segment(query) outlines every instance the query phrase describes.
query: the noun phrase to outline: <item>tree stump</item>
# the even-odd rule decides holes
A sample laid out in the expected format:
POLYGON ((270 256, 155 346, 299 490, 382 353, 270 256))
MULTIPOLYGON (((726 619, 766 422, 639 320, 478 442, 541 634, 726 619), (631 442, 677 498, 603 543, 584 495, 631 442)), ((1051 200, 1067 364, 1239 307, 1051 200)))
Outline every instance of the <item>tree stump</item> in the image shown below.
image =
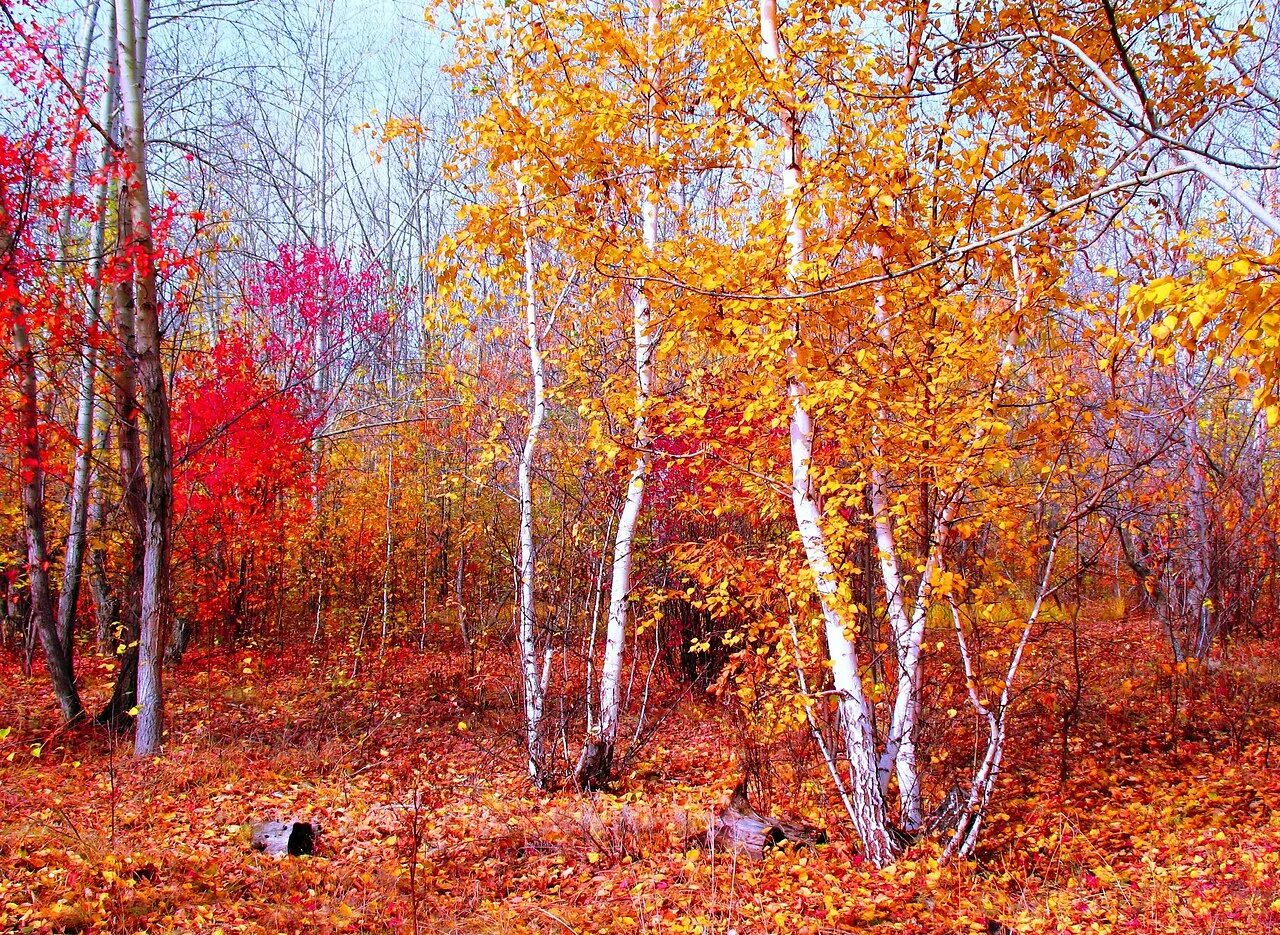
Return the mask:
POLYGON ((788 842, 797 846, 813 847, 827 842, 827 836, 824 830, 800 822, 763 816, 749 805, 743 782, 734 791, 729 803, 719 814, 706 833, 707 845, 716 850, 733 850, 756 859, 762 859, 767 851, 788 842))
POLYGON ((251 843, 252 847, 271 856, 299 856, 312 854, 315 840, 321 829, 318 823, 292 821, 286 822, 270 821, 252 825, 251 843))

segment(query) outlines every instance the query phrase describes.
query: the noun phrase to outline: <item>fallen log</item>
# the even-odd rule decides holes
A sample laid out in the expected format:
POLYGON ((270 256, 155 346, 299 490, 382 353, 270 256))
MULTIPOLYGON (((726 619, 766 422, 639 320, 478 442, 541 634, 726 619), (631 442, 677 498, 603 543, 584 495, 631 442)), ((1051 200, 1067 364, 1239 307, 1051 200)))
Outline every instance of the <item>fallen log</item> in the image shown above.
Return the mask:
POLYGON ((750 805, 742 782, 734 791, 728 803, 708 829, 706 836, 707 846, 714 850, 733 850, 756 859, 762 859, 767 851, 788 843, 794 846, 813 847, 827 842, 826 831, 798 821, 763 816, 750 805))

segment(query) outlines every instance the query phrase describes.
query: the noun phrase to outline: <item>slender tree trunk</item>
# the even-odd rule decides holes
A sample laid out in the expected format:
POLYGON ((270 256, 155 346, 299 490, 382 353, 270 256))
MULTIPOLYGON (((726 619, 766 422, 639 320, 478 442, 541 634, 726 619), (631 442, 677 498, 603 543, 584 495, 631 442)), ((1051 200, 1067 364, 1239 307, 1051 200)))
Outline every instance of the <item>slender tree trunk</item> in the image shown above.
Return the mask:
POLYGON ((925 544, 926 555, 913 604, 908 610, 904 597, 904 585, 883 471, 876 465, 871 470, 870 495, 877 548, 897 666, 897 688, 887 736, 879 759, 878 774, 882 794, 888 796, 890 771, 897 775, 901 823, 907 832, 916 833, 922 828, 924 817, 915 741, 920 710, 919 697, 922 674, 921 653, 931 594, 933 575, 941 560, 942 540, 952 517, 952 507, 959 493, 953 489, 941 514, 934 517, 931 534, 925 544))
POLYGON ((131 164, 128 179, 129 207, 138 259, 135 269, 137 324, 137 365, 146 437, 146 503, 138 668, 138 720, 135 735, 135 755, 144 756, 159 752, 163 733, 163 658, 167 613, 172 487, 172 448, 167 391, 162 359, 158 288, 147 176, 143 95, 149 9, 144 0, 116 0, 122 98, 126 117, 125 147, 131 164))
MULTIPOLYGON (((63 583, 58 606, 58 628, 60 636, 70 655, 88 537, 87 533, 96 437, 95 429, 97 362, 97 338, 101 316, 102 277, 108 197, 106 171, 112 156, 111 141, 103 141, 94 196, 96 214, 90 270, 89 296, 84 315, 85 340, 82 346, 77 411, 77 448, 70 504, 69 529, 64 562, 63 583)), ((114 100, 115 80, 113 67, 101 105, 100 123, 110 134, 115 105, 114 100)), ((70 236, 68 216, 63 236, 65 245, 70 236)), ((109 20, 114 34, 114 15, 109 20)))
MULTIPOLYGON (((546 414, 545 373, 539 338, 537 294, 537 257, 531 229, 532 211, 522 174, 522 164, 517 160, 514 171, 522 243, 525 334, 530 366, 531 396, 527 433, 518 464, 519 538, 516 573, 518 588, 517 629, 523 692, 527 769, 535 787, 545 788, 547 781, 542 721, 546 682, 539 665, 539 638, 535 599, 536 557, 534 547, 534 517, 533 474, 538 438, 546 414)), ((519 106, 514 57, 509 61, 512 107, 519 106)), ((508 23, 514 47, 514 27, 508 23)), ((550 642, 547 646, 549 672, 550 642)))
POLYGON ((920 663, 921 646, 927 617, 929 583, 935 561, 934 544, 928 543, 928 555, 915 601, 909 612, 905 603, 895 535, 891 518, 885 479, 879 467, 872 466, 870 492, 877 547, 897 665, 897 690, 888 733, 878 767, 879 784, 883 795, 888 795, 890 770, 897 774, 902 826, 909 832, 917 832, 923 824, 923 808, 916 758, 915 737, 919 711, 920 663))
MULTIPOLYGON (((930 517, 927 493, 924 499, 924 517, 934 520, 924 531, 924 563, 914 604, 908 608, 888 494, 888 481, 881 463, 881 450, 878 434, 873 434, 873 449, 870 470, 869 498, 872 507, 875 542, 897 668, 897 688, 885 745, 878 762, 878 782, 887 802, 891 770, 897 774, 901 824, 908 832, 917 833, 923 825, 923 808, 915 741, 920 706, 921 650, 930 597, 930 584, 935 564, 939 561, 940 534, 950 516, 930 517)), ((902 93, 903 123, 910 100, 908 93, 919 62, 920 46, 928 15, 928 0, 917 13, 906 47, 906 60, 897 80, 902 93)), ((875 316, 885 348, 892 348, 885 294, 878 290, 872 300, 875 316)), ((871 248, 872 256, 883 265, 883 249, 878 243, 871 248)))
MULTIPOLYGON (((137 681, 141 607, 142 575, 145 551, 146 499, 135 370, 136 345, 135 332, 136 307, 132 280, 124 276, 114 285, 113 303, 116 337, 116 355, 111 366, 122 503, 129 521, 130 535, 128 571, 123 596, 111 595, 106 585, 105 563, 100 556, 95 556, 99 613, 113 612, 121 624, 119 639, 115 641, 121 664, 111 698, 96 720, 117 730, 130 722, 137 699, 137 681)), ((117 250, 132 239, 132 229, 128 212, 122 203, 117 212, 117 250)), ((121 190, 121 202, 128 196, 121 190)))
MULTIPOLYGON (((601 670, 599 720, 588 736, 575 774, 579 787, 596 789, 608 783, 611 775, 620 717, 620 684, 625 650, 627 606, 630 593, 634 538, 643 503, 645 482, 648 469, 648 445, 647 408, 651 387, 655 341, 651 323, 650 304, 643 284, 636 284, 633 295, 633 322, 636 382, 636 406, 634 420, 635 458, 615 536, 604 654, 601 670)), ((655 43, 661 23, 661 0, 649 0, 646 45, 647 70, 646 121, 647 148, 651 154, 656 153, 658 138, 653 116, 653 89, 657 84, 655 43)), ((658 235, 657 194, 648 182, 643 183, 640 191, 643 248, 648 259, 656 253, 658 235)))
MULTIPOLYGON (((807 388, 799 377, 793 351, 787 389, 791 409, 789 434, 791 459, 793 508, 807 563, 822 610, 832 671, 832 682, 839 700, 840 725, 851 774, 849 795, 852 814, 867 857, 876 865, 888 864, 894 857, 898 847, 889 830, 878 777, 870 707, 863 688, 856 647, 844 619, 845 611, 821 523, 822 512, 809 478, 815 429, 806 402, 807 388)), ((805 233, 800 211, 800 140, 793 107, 779 102, 778 116, 783 154, 782 177, 783 195, 790 216, 788 234, 788 275, 793 286, 799 282, 805 260, 805 233)), ((781 66, 776 0, 760 0, 761 51, 769 69, 775 73, 781 66)))
POLYGON ((1012 686, 1022 660, 1032 630, 1037 622, 1044 600, 1052 590, 1050 586, 1059 537, 1056 533, 1050 539, 1044 569, 1034 601, 1008 664, 999 697, 992 707, 980 699, 970 650, 965 634, 959 606, 953 593, 948 595, 964 671, 969 699, 974 711, 988 723, 988 739, 985 753, 972 782, 959 823, 944 848, 944 855, 966 857, 971 855, 977 843, 978 835, 1000 771, 1007 734, 1007 720, 1012 686))
MULTIPOLYGON (((116 626, 120 623, 119 599, 112 589, 107 573, 106 552, 102 540, 105 524, 105 485, 101 474, 96 467, 91 482, 91 494, 88 523, 91 530, 89 556, 89 578, 96 619, 96 641, 99 654, 115 653, 116 626)), ((94 436, 94 451, 105 456, 109 442, 108 416, 103 405, 98 402, 94 436)))
POLYGON ((34 353, 20 309, 14 308, 12 330, 16 365, 21 381, 21 397, 19 419, 21 462, 21 502, 26 532, 27 572, 30 596, 30 612, 42 646, 54 693, 65 721, 69 723, 79 719, 83 712, 71 665, 71 655, 61 643, 56 625, 51 589, 45 527, 43 454, 39 431, 38 388, 34 353))
POLYGON ((523 228, 525 330, 529 353, 532 388, 531 407, 526 437, 518 465, 518 491, 520 514, 518 569, 519 585, 519 620, 518 631, 524 699, 527 765, 531 780, 540 788, 545 785, 543 741, 541 727, 544 698, 539 669, 538 639, 535 600, 536 564, 533 535, 534 514, 532 473, 538 438, 545 416, 546 405, 543 361, 539 344, 536 291, 536 261, 534 245, 528 230, 528 205, 523 182, 517 182, 523 228))
POLYGON ((1198 422, 1198 410, 1191 388, 1182 387, 1182 435, 1187 454, 1189 486, 1188 503, 1191 521, 1192 541, 1189 551, 1192 584, 1189 597, 1190 609, 1193 616, 1194 628, 1189 640, 1195 658, 1202 660, 1208 655, 1216 635, 1217 608, 1213 606, 1213 581, 1212 526, 1209 514, 1208 469, 1198 422))
POLYGON ((189 620, 183 617, 175 619, 171 638, 166 648, 164 658, 165 664, 172 668, 180 667, 192 635, 192 628, 189 620))

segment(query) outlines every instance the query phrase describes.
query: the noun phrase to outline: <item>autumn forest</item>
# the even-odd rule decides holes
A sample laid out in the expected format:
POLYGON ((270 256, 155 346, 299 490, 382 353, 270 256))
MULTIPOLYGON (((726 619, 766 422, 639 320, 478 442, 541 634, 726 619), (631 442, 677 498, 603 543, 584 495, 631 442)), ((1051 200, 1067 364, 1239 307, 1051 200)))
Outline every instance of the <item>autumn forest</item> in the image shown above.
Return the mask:
POLYGON ((0 932, 313 933, 1201 933, 1280 933, 1280 453, 1280 13, 1266 0, 871 0, 850 4, 770 0, 0 0, 0 932))

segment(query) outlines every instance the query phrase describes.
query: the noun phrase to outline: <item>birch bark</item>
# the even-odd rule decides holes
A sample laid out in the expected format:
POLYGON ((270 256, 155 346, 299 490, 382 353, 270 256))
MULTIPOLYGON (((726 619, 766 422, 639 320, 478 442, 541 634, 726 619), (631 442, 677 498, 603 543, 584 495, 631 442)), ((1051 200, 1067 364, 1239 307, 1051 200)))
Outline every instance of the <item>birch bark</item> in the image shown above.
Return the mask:
POLYGON ((540 788, 545 784, 541 727, 544 696, 537 649, 537 625, 535 603, 535 583, 536 565, 533 536, 533 495, 532 474, 538 436, 545 417, 545 384, 543 361, 539 344, 536 296, 536 260, 533 242, 528 229, 528 204, 523 182, 517 181, 523 231, 525 330, 529 353, 532 397, 528 428, 518 467, 518 490, 520 517, 518 568, 519 578, 519 640, 524 698, 527 764, 531 780, 540 788))
MULTIPOLYGON (((855 824, 867 857, 879 866, 892 861, 898 848, 890 833, 878 778, 870 708, 863 688, 856 647, 846 627, 839 589, 821 522, 822 513, 810 477, 814 432, 813 420, 806 404, 807 388, 795 371, 795 359, 792 351, 792 373, 786 386, 790 405, 789 440, 792 478, 791 489, 793 508, 807 563, 821 606, 832 671, 832 681, 839 698, 840 726, 851 773, 849 795, 855 824)), ((805 257, 805 234, 801 213, 801 148, 794 107, 779 102, 777 113, 783 160, 781 180, 788 221, 788 277, 793 289, 801 279, 805 257)), ((776 0, 760 0, 761 51, 767 66, 775 75, 782 69, 776 0)))
MULTIPOLYGON (((103 141, 94 190, 95 220, 89 274, 89 293, 83 320, 85 338, 82 346, 77 405, 77 446, 70 503, 69 528, 64 562, 63 583, 58 606, 58 631, 70 658, 72 651, 73 633, 88 537, 87 531, 95 446, 95 386, 98 372, 96 338, 101 318, 102 277, 108 193, 106 174, 112 155, 113 142, 109 139, 103 141)), ((102 97, 99 124, 110 135, 115 108, 115 68, 109 66, 106 92, 102 97)), ((70 214, 63 219, 62 240, 64 255, 70 240, 70 214)), ((90 24, 86 29, 84 68, 87 74, 88 50, 92 43, 93 28, 90 24)), ((110 35, 114 35, 114 13, 110 18, 110 35)), ((88 23, 93 24, 95 17, 88 13, 88 23)))
MULTIPOLYGON (((523 174, 523 161, 517 160, 514 167, 516 192, 522 243, 524 324, 530 364, 531 402, 526 436, 518 464, 518 497, 520 509, 519 544, 517 571, 519 596, 517 626, 523 692, 527 767, 531 780, 537 788, 544 788, 547 782, 541 721, 543 715, 546 681, 539 665, 538 630, 535 602, 536 559, 534 545, 533 467, 539 434, 546 414, 545 373, 539 337, 537 291, 537 257, 531 229, 532 211, 523 174)), ((518 110, 518 89, 513 55, 509 58, 511 107, 518 110)), ((549 673, 550 649, 548 645, 545 671, 549 673)))
MULTIPOLYGON (((930 597, 930 583, 937 560, 938 543, 931 542, 914 603, 908 612, 904 598, 904 589, 884 475, 878 466, 872 466, 870 492, 879 561, 897 662, 897 689, 887 737, 878 764, 878 778, 882 794, 888 796, 890 771, 896 772, 903 829, 913 833, 919 831, 923 822, 923 806, 916 760, 915 738, 919 711, 920 657, 930 597)), ((945 519, 933 526, 940 533, 945 525, 945 519)), ((872 457, 880 458, 877 450, 872 457)))
MULTIPOLYGON (((635 358, 636 396, 634 423, 635 458, 615 536, 604 654, 601 670, 599 722, 588 736, 576 772, 578 786, 595 789, 609 782, 620 717, 620 686, 626 635, 627 603, 629 599, 634 537, 643 505, 648 463, 647 405, 651 389, 655 343, 646 286, 641 282, 633 288, 633 325, 635 358)), ((646 52, 646 142, 650 154, 656 151, 658 140, 653 111, 656 80, 655 45, 661 23, 661 0, 648 0, 646 52)), ((643 248, 647 258, 656 252, 658 236, 657 194, 648 180, 641 185, 640 200, 643 248)))

